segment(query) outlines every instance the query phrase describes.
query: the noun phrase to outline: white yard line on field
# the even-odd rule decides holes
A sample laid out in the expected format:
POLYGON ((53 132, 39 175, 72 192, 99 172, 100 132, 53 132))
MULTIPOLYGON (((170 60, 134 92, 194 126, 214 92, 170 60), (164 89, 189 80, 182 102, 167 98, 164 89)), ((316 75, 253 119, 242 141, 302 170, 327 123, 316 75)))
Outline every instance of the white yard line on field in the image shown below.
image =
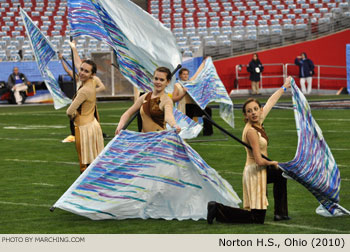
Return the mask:
POLYGON ((32 130, 41 129, 39 130, 46 129, 56 129, 67 128, 67 126, 59 125, 25 125, 21 126, 4 126, 3 129, 20 130, 32 130))
POLYGON ((32 185, 46 186, 49 187, 53 187, 56 185, 44 183, 32 183, 32 185))
POLYGON ((340 230, 336 229, 332 229, 324 228, 314 227, 302 225, 290 224, 289 223, 287 224, 271 222, 265 222, 265 224, 271 225, 284 227, 291 228, 305 229, 312 230, 322 231, 326 232, 335 233, 349 233, 349 231, 340 230))
POLYGON ((238 172, 226 171, 221 171, 218 173, 223 174, 223 173, 226 174, 241 175, 243 175, 243 170, 242 172, 238 172))
POLYGON ((20 141, 26 141, 24 140, 31 141, 58 141, 62 142, 61 141, 60 139, 52 138, 0 138, 0 140, 5 140, 20 141))
POLYGON ((47 117, 48 116, 63 117, 67 117, 66 113, 65 112, 61 113, 54 113, 50 112, 48 113, 44 112, 28 113, 19 112, 17 113, 0 113, 0 116, 43 116, 47 117))
POLYGON ((26 162, 39 163, 54 163, 58 164, 75 165, 79 165, 79 163, 77 162, 72 162, 56 161, 39 160, 29 160, 13 159, 4 159, 4 161, 22 162, 26 162))
POLYGON ((116 126, 119 124, 117 123, 100 123, 100 125, 109 125, 116 126))
POLYGON ((12 202, 0 201, 0 204, 9 205, 25 206, 26 207, 30 206, 35 207, 43 207, 47 208, 46 207, 50 208, 51 206, 52 205, 38 204, 22 203, 12 202))

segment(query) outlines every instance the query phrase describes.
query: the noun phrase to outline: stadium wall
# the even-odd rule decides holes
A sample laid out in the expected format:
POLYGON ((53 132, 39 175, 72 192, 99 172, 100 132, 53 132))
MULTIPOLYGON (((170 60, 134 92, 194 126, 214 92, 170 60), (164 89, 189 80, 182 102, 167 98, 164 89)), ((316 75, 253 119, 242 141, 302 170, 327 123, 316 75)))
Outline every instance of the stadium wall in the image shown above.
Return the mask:
MULTIPOLYGON (((315 65, 323 65, 346 66, 346 44, 350 44, 350 29, 327 36, 313 40, 292 45, 257 52, 262 63, 264 64, 277 63, 281 63, 285 64, 290 63, 294 63, 296 56, 301 54, 301 52, 305 52, 309 58, 313 61, 315 65)), ((217 60, 214 63, 216 69, 228 92, 230 92, 234 87, 234 82, 236 78, 235 66, 239 64, 246 65, 249 63, 252 58, 252 53, 239 56, 217 60)), ((346 86, 346 81, 334 80, 322 80, 321 89, 338 89, 346 86)), ((321 71, 323 77, 328 77, 332 76, 339 77, 346 77, 346 68, 342 69, 343 70, 328 68, 321 71)), ((278 87, 283 79, 279 78, 264 81, 264 87, 278 87)), ((295 66, 291 66, 288 70, 288 74, 297 75, 299 69, 295 66)), ((249 80, 244 80, 239 83, 239 88, 250 88, 249 80)), ((281 67, 277 68, 270 67, 268 70, 266 67, 264 72, 269 71, 281 74, 281 67)), ((313 89, 317 85, 317 81, 313 80, 313 89)), ((248 75, 245 68, 240 74, 244 74, 248 75)))

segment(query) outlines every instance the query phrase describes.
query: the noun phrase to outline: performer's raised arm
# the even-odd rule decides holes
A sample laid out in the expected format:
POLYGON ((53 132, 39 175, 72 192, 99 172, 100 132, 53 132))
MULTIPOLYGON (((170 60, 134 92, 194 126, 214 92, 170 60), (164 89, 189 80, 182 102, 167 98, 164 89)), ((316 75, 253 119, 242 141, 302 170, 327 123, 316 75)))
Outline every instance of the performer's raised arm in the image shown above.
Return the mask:
POLYGON ((268 100, 263 108, 262 122, 263 122, 272 108, 277 102, 284 92, 286 92, 287 88, 290 88, 291 84, 291 76, 287 77, 289 78, 286 78, 285 82, 282 86, 281 88, 280 88, 272 94, 268 100))
POLYGON ((63 58, 63 56, 59 51, 58 56, 64 69, 68 75, 72 78, 73 78, 73 71, 70 69, 68 67, 63 58))
POLYGON ((71 42, 69 42, 69 44, 73 52, 74 62, 76 68, 79 69, 82 63, 82 61, 78 53, 76 46, 76 42, 74 40, 71 42))

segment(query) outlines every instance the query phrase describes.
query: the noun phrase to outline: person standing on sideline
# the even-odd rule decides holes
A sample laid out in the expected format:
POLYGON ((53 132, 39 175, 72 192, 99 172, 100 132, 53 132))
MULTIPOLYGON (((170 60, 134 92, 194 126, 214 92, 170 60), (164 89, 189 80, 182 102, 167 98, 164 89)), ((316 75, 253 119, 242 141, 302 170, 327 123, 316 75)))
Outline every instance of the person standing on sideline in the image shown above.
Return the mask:
POLYGON ((250 74, 251 86, 252 90, 252 94, 260 94, 259 90, 260 80, 260 75, 262 71, 263 73, 264 68, 258 57, 258 54, 254 52, 253 57, 249 64, 247 68, 247 70, 250 74))
MULTIPOLYGON (((186 115, 191 119, 196 116, 202 116, 204 115, 201 109, 193 100, 187 92, 187 87, 186 89, 183 85, 185 82, 194 80, 203 68, 205 64, 205 59, 190 80, 189 77, 189 69, 185 68, 180 69, 179 74, 180 81, 175 84, 174 89, 172 95, 173 102, 178 102, 177 109, 186 115)), ((203 121, 203 136, 209 136, 213 134, 213 126, 204 116, 203 121)), ((206 107, 205 110, 211 118, 212 112, 211 107, 206 107)))
MULTIPOLYGON (((76 56, 75 59, 75 63, 78 68, 78 77, 77 86, 79 87, 73 100, 66 112, 69 118, 74 121, 75 131, 75 142, 80 164, 80 172, 83 173, 89 165, 97 157, 104 147, 104 141, 101 127, 100 127, 96 103, 96 82, 94 78, 97 70, 96 64, 91 60, 83 60, 81 63, 76 56)), ((73 52, 74 57, 77 52, 76 51, 75 44, 70 42, 73 52)))
POLYGON ((22 103, 23 98, 20 93, 22 91, 26 91, 28 88, 29 81, 28 81, 26 76, 22 73, 20 73, 18 67, 14 67, 13 69, 13 73, 8 77, 8 87, 14 94, 15 100, 18 105, 21 105, 22 103))
MULTIPOLYGON (((268 205, 267 194, 267 184, 269 181, 269 172, 276 173, 276 178, 270 178, 276 184, 278 180, 282 180, 281 171, 278 167, 278 161, 269 161, 263 158, 262 155, 267 156, 267 146, 269 140, 263 126, 264 121, 272 108, 277 102, 282 95, 291 85, 291 77, 288 77, 283 85, 269 99, 263 108, 258 100, 250 98, 245 102, 242 109, 245 120, 245 126, 242 135, 242 140, 250 146, 251 150, 246 147, 246 161, 243 173, 243 209, 230 207, 214 201, 209 202, 207 207, 208 211, 207 218, 207 223, 212 224, 214 219, 220 222, 229 223, 250 223, 263 224, 265 219, 266 211, 268 205), (279 170, 280 173, 274 172, 279 170)), ((274 221, 289 220, 287 205, 287 194, 286 179, 282 178, 286 181, 281 181, 277 192, 275 192, 275 184, 274 185, 275 211, 274 221)))
POLYGON ((310 94, 312 89, 312 76, 314 73, 314 64, 307 56, 305 52, 302 53, 302 54, 295 59, 295 63, 299 68, 300 85, 303 93, 306 94, 310 94), (305 84, 305 80, 308 84, 308 86, 306 90, 305 84))

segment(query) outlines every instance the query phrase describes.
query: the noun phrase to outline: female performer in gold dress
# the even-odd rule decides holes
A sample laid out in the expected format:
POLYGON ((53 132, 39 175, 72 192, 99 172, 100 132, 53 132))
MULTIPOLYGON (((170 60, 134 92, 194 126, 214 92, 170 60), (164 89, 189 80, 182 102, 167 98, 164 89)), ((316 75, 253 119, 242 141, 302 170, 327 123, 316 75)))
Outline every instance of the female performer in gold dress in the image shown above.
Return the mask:
POLYGON ((176 124, 175 119, 173 115, 173 103, 171 98, 165 93, 165 89, 170 82, 171 78, 171 73, 169 69, 165 67, 158 67, 155 71, 153 78, 154 87, 152 92, 149 92, 139 97, 136 101, 121 117, 115 132, 116 135, 120 133, 130 117, 139 110, 141 115, 142 121, 142 132, 147 132, 165 130, 166 128, 166 122, 172 127, 176 129, 177 133, 179 133, 181 129, 176 124))
POLYGON ((268 138, 263 127, 263 123, 271 109, 277 102, 284 92, 290 87, 291 77, 288 77, 282 87, 275 92, 268 100, 266 104, 263 108, 256 99, 251 98, 246 101, 243 106, 243 112, 246 124, 242 134, 242 140, 249 145, 252 149, 246 148, 247 157, 243 173, 243 209, 229 207, 214 201, 208 202, 208 213, 207 220, 209 224, 212 224, 214 219, 220 222, 235 223, 264 223, 266 211, 268 204, 266 192, 267 182, 267 166, 275 166, 271 169, 277 169, 278 161, 269 161, 263 158, 262 155, 267 156, 267 148, 268 138))

